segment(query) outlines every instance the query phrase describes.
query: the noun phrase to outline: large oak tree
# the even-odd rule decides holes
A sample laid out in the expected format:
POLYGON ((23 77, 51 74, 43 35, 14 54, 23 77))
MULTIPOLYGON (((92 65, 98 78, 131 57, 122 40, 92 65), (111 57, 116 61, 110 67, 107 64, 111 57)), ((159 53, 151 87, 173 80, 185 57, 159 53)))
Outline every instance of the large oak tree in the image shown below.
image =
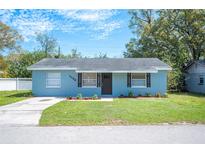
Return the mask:
POLYGON ((133 33, 135 37, 131 38, 130 41, 126 46, 127 50, 124 54, 125 57, 157 57, 162 60, 166 62, 172 66, 174 70, 169 77, 169 89, 181 89, 183 84, 183 68, 189 61, 194 60, 198 60, 201 56, 205 54, 205 10, 131 10, 129 12, 131 16, 130 22, 129 26, 133 33))

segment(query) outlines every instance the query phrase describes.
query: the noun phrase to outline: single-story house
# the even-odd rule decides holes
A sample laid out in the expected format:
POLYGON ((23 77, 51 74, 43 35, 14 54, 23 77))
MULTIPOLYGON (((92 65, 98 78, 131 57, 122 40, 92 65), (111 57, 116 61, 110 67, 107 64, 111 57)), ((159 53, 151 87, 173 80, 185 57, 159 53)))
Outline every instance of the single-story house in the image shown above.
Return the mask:
POLYGON ((95 94, 99 96, 108 95, 115 97, 122 95, 127 96, 130 91, 135 95, 145 95, 147 94, 156 95, 156 93, 165 94, 167 90, 167 72, 172 68, 163 62, 156 58, 101 58, 103 59, 95 58, 67 59, 46 58, 27 68, 32 71, 32 89, 33 95, 38 96, 72 96, 74 97, 79 94, 82 94, 83 97, 89 97, 95 95, 95 94))
POLYGON ((191 92, 201 93, 205 93, 205 86, 204 82, 205 76, 205 60, 196 60, 198 61, 193 61, 188 64, 185 68, 185 86, 186 90, 190 91, 191 92))

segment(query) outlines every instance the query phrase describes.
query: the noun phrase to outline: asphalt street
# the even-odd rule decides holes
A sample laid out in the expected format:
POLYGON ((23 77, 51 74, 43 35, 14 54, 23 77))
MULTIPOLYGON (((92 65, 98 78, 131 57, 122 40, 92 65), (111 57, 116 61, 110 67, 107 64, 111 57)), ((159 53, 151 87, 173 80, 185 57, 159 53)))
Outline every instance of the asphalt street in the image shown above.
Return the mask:
POLYGON ((121 144, 150 143, 205 143, 205 125, 196 124, 196 125, 187 124, 183 125, 170 125, 155 125, 133 126, 69 126, 49 127, 27 126, 18 126, 0 125, 0 143, 73 143, 93 143, 102 144, 100 143, 112 144, 123 143, 121 144))

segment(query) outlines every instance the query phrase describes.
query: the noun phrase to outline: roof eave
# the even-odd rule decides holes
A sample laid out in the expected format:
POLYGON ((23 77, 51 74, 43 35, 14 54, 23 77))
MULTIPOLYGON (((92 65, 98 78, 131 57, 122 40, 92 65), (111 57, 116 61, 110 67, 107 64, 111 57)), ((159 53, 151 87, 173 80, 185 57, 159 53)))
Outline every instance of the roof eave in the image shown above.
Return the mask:
POLYGON ((159 71, 155 70, 142 70, 136 71, 137 70, 132 70, 128 71, 130 70, 124 71, 119 71, 117 70, 113 71, 99 70, 78 70, 75 72, 80 73, 156 73, 159 71))
POLYGON ((28 67, 27 70, 35 71, 36 70, 75 70, 78 68, 56 68, 58 67, 54 68, 36 68, 28 67))
POLYGON ((158 70, 160 70, 171 71, 173 69, 170 67, 154 67, 158 70))

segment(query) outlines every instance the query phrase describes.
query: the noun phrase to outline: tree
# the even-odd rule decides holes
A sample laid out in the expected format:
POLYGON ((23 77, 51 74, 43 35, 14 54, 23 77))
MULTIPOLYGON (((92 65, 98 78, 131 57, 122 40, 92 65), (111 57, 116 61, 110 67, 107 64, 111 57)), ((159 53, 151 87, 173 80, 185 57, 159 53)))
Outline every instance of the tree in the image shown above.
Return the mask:
POLYGON ((164 13, 165 15, 163 16, 167 16, 166 14, 170 14, 173 16, 168 16, 167 21, 171 24, 175 32, 176 32, 181 36, 180 41, 184 47, 185 49, 189 54, 191 56, 190 59, 195 60, 199 60, 200 56, 204 54, 205 52, 205 27, 204 29, 205 23, 205 10, 168 10, 164 13))
POLYGON ((45 57, 45 53, 43 52, 35 51, 37 52, 26 52, 18 54, 11 53, 7 58, 8 59, 7 61, 8 67, 7 72, 8 70, 8 76, 12 78, 18 78, 16 77, 23 78, 30 78, 31 76, 31 71, 29 71, 28 72, 27 67, 39 61, 45 57))
POLYGON ((45 52, 45 56, 47 57, 54 56, 56 54, 58 45, 57 40, 53 37, 47 34, 43 34, 39 33, 38 35, 37 33, 36 41, 39 42, 40 46, 40 49, 38 50, 45 52))
POLYGON ((99 52, 99 55, 95 56, 95 58, 108 58, 106 53, 99 52))
POLYGON ((57 52, 57 55, 53 56, 56 58, 66 58, 66 56, 65 55, 61 53, 61 49, 59 45, 57 52))
POLYGON ((4 57, 0 55, 0 77, 6 77, 6 71, 7 65, 4 59, 4 57))
POLYGON ((185 64, 191 60, 198 60, 200 56, 204 55, 205 49, 205 28, 204 30, 205 22, 205 10, 148 10, 133 10, 129 12, 131 16, 130 24, 129 26, 132 30, 133 34, 135 34, 135 38, 132 38, 128 44, 126 44, 127 52, 123 53, 125 57, 157 57, 172 66, 174 69, 169 76, 170 84, 169 88, 180 89, 182 88, 183 78, 183 69, 185 64))
POLYGON ((4 60, 3 56, 0 55, 0 71, 5 70, 7 65, 6 64, 5 60, 4 60))
POLYGON ((81 53, 76 50, 78 49, 72 49, 70 55, 69 53, 67 57, 70 58, 82 58, 82 57, 81 53))
POLYGON ((153 55, 159 57, 163 57, 169 53, 174 54, 178 54, 176 55, 182 54, 186 55, 188 59, 193 60, 198 60, 200 56, 204 54, 205 50, 205 31, 204 27, 205 23, 205 10, 167 10, 153 11, 153 13, 145 13, 151 11, 147 10, 139 10, 141 11, 131 10, 130 13, 132 17, 131 18, 129 27, 131 28, 134 34, 136 34, 136 38, 132 39, 126 46, 128 50, 125 54, 130 55, 134 54, 136 52, 143 52, 142 56, 153 55), (139 12, 145 12, 140 14, 139 12), (154 13, 155 15, 150 16, 154 13), (143 16, 141 15, 146 14, 143 16))
POLYGON ((18 46, 17 43, 17 42, 22 40, 22 36, 18 34, 18 32, 12 29, 8 26, 0 21, 0 53, 4 51, 6 50, 4 49, 16 50, 20 48, 19 44, 18 46))

